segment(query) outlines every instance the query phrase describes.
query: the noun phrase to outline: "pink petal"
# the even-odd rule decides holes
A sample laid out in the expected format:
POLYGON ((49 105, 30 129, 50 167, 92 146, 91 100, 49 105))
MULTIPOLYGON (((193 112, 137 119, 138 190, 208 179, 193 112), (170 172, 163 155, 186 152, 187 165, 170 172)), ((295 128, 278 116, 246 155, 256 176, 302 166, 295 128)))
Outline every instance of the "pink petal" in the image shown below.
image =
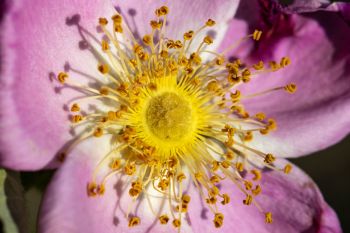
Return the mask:
MULTIPOLYGON (((216 0, 208 1, 204 0, 190 1, 174 1, 150 0, 144 1, 141 5, 138 0, 134 0, 122 1, 114 0, 115 4, 127 21, 133 32, 140 37, 150 33, 150 29, 149 21, 157 19, 154 13, 156 9, 164 5, 168 6, 169 10, 169 14, 167 17, 168 26, 166 30, 166 36, 167 38, 183 40, 183 33, 191 30, 195 31, 205 24, 206 20, 210 18, 216 21, 217 25, 209 30, 209 33, 215 35, 215 39, 213 44, 210 48, 216 48, 223 38, 229 21, 235 14, 239 1, 240 0, 216 0)), ((201 38, 199 42, 201 42, 203 33, 197 37, 201 38)), ((196 44, 193 48, 197 49, 198 43, 193 43, 196 44)))
POLYGON ((231 195, 231 202, 226 206, 219 205, 219 210, 224 216, 224 224, 219 230, 214 227, 212 223, 213 215, 209 210, 202 207, 203 205, 196 196, 195 190, 191 190, 192 198, 189 208, 189 213, 192 227, 194 232, 240 232, 251 233, 255 232, 264 233, 292 233, 309 232, 338 233, 342 232, 336 215, 324 200, 319 190, 314 182, 304 173, 294 165, 292 172, 287 175, 281 172, 277 172, 267 171, 263 173, 261 182, 262 192, 255 200, 260 204, 264 212, 272 212, 273 219, 273 223, 269 224, 265 224, 265 215, 258 210, 254 205, 246 206, 241 202, 246 196, 240 191, 230 181, 223 182, 221 186, 221 192, 231 195))
MULTIPOLYGON (((104 154, 108 152, 109 144, 109 140, 105 138, 85 141, 80 147, 81 151, 78 150, 72 153, 58 170, 49 186, 44 198, 41 211, 39 218, 39 233, 83 232, 88 233, 102 232, 106 233, 125 232, 152 232, 156 233, 165 232, 177 232, 170 222, 166 225, 159 224, 158 220, 151 212, 145 198, 137 208, 136 214, 141 220, 141 224, 132 228, 128 228, 128 221, 125 217, 125 213, 131 204, 131 199, 128 193, 130 186, 125 175, 120 179, 119 175, 113 176, 106 184, 106 190, 104 196, 94 197, 88 197, 86 192, 87 182, 91 181, 92 172, 104 154)), ((183 223, 185 232, 192 232, 190 228, 183 223)), ((153 208, 157 211, 155 201, 159 201, 153 199, 153 208)))
POLYGON ((107 1, 96 1, 90 2, 75 0, 52 1, 46 0, 34 0, 30 1, 6 1, 6 10, 1 28, 2 65, 1 78, 2 87, 1 96, 1 119, 0 126, 2 131, 0 139, 1 156, 0 160, 1 166, 13 169, 19 169, 34 170, 49 166, 56 166, 54 157, 63 145, 70 139, 67 112, 63 111, 63 105, 73 94, 63 89, 61 94, 54 91, 57 83, 54 79, 58 72, 62 71, 66 62, 72 67, 88 73, 92 75, 96 73, 95 68, 97 64, 91 53, 79 48, 79 43, 82 39, 73 21, 79 17, 73 15, 80 14, 80 23, 84 27, 92 32, 96 33, 97 17, 102 16, 110 16, 114 10, 113 6, 107 1))
MULTIPOLYGON (((70 155, 55 175, 45 195, 39 219, 39 233, 82 232, 90 233, 97 232, 176 232, 170 222, 166 225, 160 225, 156 218, 151 212, 145 198, 137 208, 136 215, 141 218, 141 225, 129 229, 125 216, 125 212, 131 204, 126 183, 127 177, 116 175, 106 183, 106 190, 103 196, 91 198, 87 197, 86 190, 87 181, 91 181, 91 175, 102 155, 108 152, 109 140, 104 137, 93 141, 89 140, 85 142, 75 151, 70 155)), ((233 229, 238 232, 270 232, 284 232, 288 233, 297 232, 341 232, 337 218, 334 212, 324 201, 317 187, 309 177, 295 166, 290 174, 286 175, 280 172, 264 172, 262 182, 263 192, 255 199, 265 211, 272 211, 274 220, 274 224, 264 224, 264 214, 259 212, 254 206, 243 206, 242 201, 245 197, 231 181, 224 181, 221 186, 222 193, 228 193, 231 197, 231 202, 226 206, 219 205, 219 211, 225 215, 225 221, 222 229, 214 229, 212 222, 212 213, 203 208, 203 201, 199 196, 198 190, 191 186, 188 191, 191 197, 191 201, 189 205, 189 215, 182 221, 183 225, 182 232, 229 232, 233 229)), ((151 199, 153 207, 157 211, 156 204, 159 200, 151 199)), ((162 213, 166 213, 166 207, 164 207, 162 213)))
MULTIPOLYGON (((245 101, 245 105, 250 113, 265 112, 270 117, 276 118, 278 126, 277 131, 267 136, 256 135, 253 146, 265 152, 270 152, 282 157, 294 157, 311 153, 329 146, 344 138, 350 132, 350 94, 350 71, 348 67, 350 63, 350 48, 347 43, 350 39, 350 28, 337 13, 330 12, 317 12, 305 17, 297 15, 288 16, 274 15, 263 19, 269 21, 266 27, 264 36, 258 44, 258 49, 251 52, 249 58, 241 58, 249 64, 262 60, 267 62, 271 60, 279 61, 284 55, 291 58, 292 64, 284 69, 276 72, 258 76, 248 84, 240 86, 241 93, 248 95, 274 87, 283 86, 292 82, 297 84, 298 90, 293 96, 283 91, 272 93, 245 101)), ((247 18, 250 28, 254 28, 257 21, 247 18)), ((256 6, 252 11, 260 12, 256 6)), ((240 11, 236 14, 240 16, 240 11)))

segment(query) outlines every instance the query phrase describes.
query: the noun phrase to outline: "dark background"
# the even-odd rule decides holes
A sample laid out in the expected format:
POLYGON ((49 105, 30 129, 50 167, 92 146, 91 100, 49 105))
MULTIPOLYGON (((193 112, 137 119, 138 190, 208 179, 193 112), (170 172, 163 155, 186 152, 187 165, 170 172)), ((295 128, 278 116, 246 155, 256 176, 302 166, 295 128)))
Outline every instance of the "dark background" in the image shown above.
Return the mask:
POLYGON ((329 205, 334 208, 337 213, 343 228, 343 233, 350 232, 350 188, 349 184, 350 174, 350 135, 348 137, 336 145, 329 148, 323 151, 318 152, 311 155, 296 159, 292 159, 291 161, 296 164, 312 177, 319 187, 329 205))

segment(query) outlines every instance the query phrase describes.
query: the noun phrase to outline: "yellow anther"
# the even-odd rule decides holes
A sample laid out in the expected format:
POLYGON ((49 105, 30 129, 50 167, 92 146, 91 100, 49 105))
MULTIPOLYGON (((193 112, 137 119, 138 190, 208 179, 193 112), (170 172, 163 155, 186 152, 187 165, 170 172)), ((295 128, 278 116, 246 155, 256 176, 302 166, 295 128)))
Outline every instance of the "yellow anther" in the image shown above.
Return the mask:
POLYGON ((66 80, 67 78, 68 80, 68 74, 64 72, 60 72, 57 77, 58 81, 62 84, 64 84, 66 80))
POLYGON ((132 227, 136 226, 140 224, 140 218, 136 217, 131 217, 133 218, 130 218, 128 226, 131 227, 132 227))
POLYGON ((295 93, 297 89, 297 88, 296 84, 292 83, 289 84, 284 87, 284 90, 291 94, 295 93))
POLYGON ((255 30, 253 34, 253 40, 254 40, 258 41, 260 38, 262 34, 262 31, 258 30, 255 30))
POLYGON ((252 182, 250 181, 246 181, 248 180, 244 181, 244 183, 246 190, 251 190, 253 186, 252 182))
POLYGON ((192 53, 190 56, 190 61, 191 61, 195 64, 199 65, 200 64, 202 60, 198 53, 192 53))
POLYGON ((246 141, 252 141, 253 137, 253 135, 251 131, 248 131, 244 136, 243 140, 246 141))
POLYGON ((108 120, 113 121, 117 120, 118 118, 116 112, 110 111, 107 113, 107 116, 108 120))
POLYGON ((100 94, 103 95, 108 95, 109 93, 109 89, 106 87, 101 87, 99 91, 100 94))
POLYGON ((269 65, 272 71, 276 71, 280 69, 280 65, 276 62, 275 61, 271 61, 270 60, 269 65))
POLYGON ((110 70, 108 65, 106 64, 102 64, 98 65, 98 70, 103 74, 105 74, 109 72, 109 70, 110 70))
POLYGON ((246 83, 250 81, 251 73, 249 69, 244 69, 242 72, 242 80, 245 84, 246 83))
POLYGON ((111 17, 114 23, 119 24, 123 23, 122 22, 122 16, 118 14, 117 14, 115 15, 114 15, 111 17))
POLYGON ((222 196, 223 200, 221 202, 222 205, 225 205, 229 203, 230 201, 230 196, 227 194, 223 194, 222 196))
POLYGON ((208 35, 209 36, 205 36, 203 40, 203 42, 209 45, 213 43, 213 38, 212 37, 208 35))
POLYGON ((122 117, 124 111, 120 110, 119 110, 115 112, 116 119, 118 119, 122 117))
POLYGON ((259 181, 261 178, 261 172, 258 170, 255 169, 251 170, 251 172, 254 176, 252 179, 255 181, 259 181))
POLYGON ((267 212, 266 214, 265 212, 265 222, 268 223, 268 224, 273 222, 272 213, 271 212, 267 212))
POLYGON ((114 24, 114 26, 113 27, 115 32, 119 33, 123 33, 123 27, 119 24, 114 24))
POLYGON ((139 44, 135 44, 133 47, 133 51, 137 54, 139 54, 143 52, 144 51, 143 47, 139 44))
POLYGON ((245 200, 243 200, 243 204, 248 205, 250 205, 252 203, 253 197, 251 195, 247 195, 245 200))
POLYGON ((162 23, 154 20, 152 20, 151 22, 150 20, 150 24, 152 28, 152 29, 157 30, 155 29, 160 29, 162 25, 162 23))
POLYGON ((230 74, 238 75, 239 67, 237 64, 238 63, 227 63, 226 66, 226 68, 230 74))
POLYGON ((228 160, 232 160, 234 157, 234 153, 231 151, 227 151, 225 155, 228 160))
POLYGON ((263 128, 265 129, 260 129, 259 132, 263 135, 265 135, 269 133, 269 129, 267 128, 263 128))
POLYGON ((97 187, 97 184, 94 182, 89 182, 87 185, 87 195, 90 197, 95 197, 97 195, 96 191, 97 187))
POLYGON ((99 18, 99 24, 102 26, 104 26, 108 24, 108 20, 105 18, 99 18))
POLYGON ((179 49, 183 47, 182 42, 180 40, 176 40, 174 43, 174 48, 179 49))
POLYGON ((221 166, 226 169, 230 167, 231 166, 231 162, 227 160, 225 160, 221 162, 221 166))
POLYGON ((214 184, 217 183, 221 182, 220 181, 220 178, 218 176, 214 175, 210 178, 210 182, 214 184))
POLYGON ((185 174, 183 173, 179 173, 181 174, 177 175, 177 180, 178 182, 182 182, 182 180, 186 178, 185 174))
POLYGON ((167 6, 163 6, 157 9, 156 10, 155 12, 156 16, 160 17, 161 16, 167 15, 169 12, 169 8, 167 6))
POLYGON ((275 130, 277 128, 277 124, 275 120, 273 118, 269 118, 271 119, 268 119, 268 123, 267 128, 270 130, 275 130))
POLYGON ((218 195, 220 191, 216 186, 212 186, 208 191, 209 195, 212 196, 217 196, 218 195))
POLYGON ((256 196, 257 195, 261 193, 261 186, 260 185, 256 185, 255 189, 251 190, 252 194, 256 196))
POLYGON ((239 172, 243 172, 244 171, 244 167, 243 163, 239 162, 236 163, 236 168, 239 172))
POLYGON ((255 113, 255 118, 260 121, 263 121, 266 117, 266 115, 264 113, 260 112, 256 114, 255 113))
POLYGON ((168 161, 167 162, 167 163, 169 167, 169 168, 173 168, 177 165, 179 161, 178 160, 175 156, 171 156, 173 157, 170 157, 168 161))
POLYGON ((211 27, 215 25, 216 23, 214 20, 210 19, 209 18, 206 22, 206 26, 211 27))
POLYGON ((224 142, 225 146, 230 147, 232 147, 234 145, 234 141, 232 137, 233 136, 228 136, 228 140, 224 142))
POLYGON ((128 106, 122 104, 121 106, 120 104, 120 111, 127 112, 128 108, 128 106))
POLYGON ((99 184, 101 185, 98 185, 96 189, 96 193, 99 195, 103 195, 105 192, 105 185, 103 184, 99 184))
POLYGON ((112 170, 116 170, 120 168, 121 164, 121 163, 120 159, 115 159, 110 163, 110 167, 112 170))
POLYGON ((149 83, 148 86, 149 89, 153 91, 156 91, 157 89, 157 84, 153 83, 149 83))
POLYGON ((151 45, 152 41, 152 39, 151 35, 145 35, 143 38, 143 42, 147 45, 151 45))
POLYGON ((168 51, 167 50, 163 50, 160 52, 160 56, 163 58, 167 58, 169 55, 168 51))
POLYGON ((262 70, 264 68, 264 64, 263 61, 259 61, 259 62, 253 65, 253 68, 256 70, 262 70))
POLYGON ((228 74, 227 79, 230 84, 234 85, 240 82, 241 80, 242 79, 238 76, 234 74, 230 74, 232 73, 228 74))
POLYGON ((105 52, 109 50, 110 48, 108 42, 106 40, 102 40, 101 44, 102 50, 103 51, 105 52))
POLYGON ((137 65, 137 60, 135 59, 130 59, 129 61, 133 67, 136 67, 137 65))
POLYGON ((230 95, 232 102, 238 102, 239 101, 241 96, 241 92, 239 90, 235 90, 235 92, 230 94, 230 95))
POLYGON ((191 198, 188 194, 184 194, 182 197, 182 202, 186 204, 188 204, 190 202, 191 198))
POLYGON ((177 205, 175 210, 178 212, 180 212, 180 208, 182 213, 186 213, 188 208, 188 205, 184 203, 182 203, 180 207, 180 205, 177 205))
POLYGON ((74 103, 71 107, 70 111, 71 110, 73 112, 79 112, 80 110, 80 106, 76 103, 74 103))
POLYGON ((274 162, 275 160, 275 159, 274 155, 270 154, 266 154, 264 160, 265 163, 269 164, 274 162))
POLYGON ((291 62, 289 58, 290 57, 282 57, 281 62, 280 60, 280 65, 281 67, 285 67, 289 65, 291 62))
POLYGON ((194 33, 195 32, 191 30, 185 33, 184 34, 183 36, 184 40, 188 40, 192 39, 194 33))
POLYGON ((177 228, 181 226, 181 221, 178 219, 174 219, 172 223, 175 228, 177 228))
POLYGON ((133 163, 127 163, 124 168, 125 175, 126 174, 130 176, 133 175, 136 171, 136 165, 133 163))
POLYGON ((285 174, 289 174, 291 172, 292 168, 293 167, 289 164, 285 165, 285 166, 283 170, 285 174))
POLYGON ((159 180, 158 187, 159 188, 164 191, 168 188, 169 184, 169 180, 167 179, 162 179, 160 182, 159 180))
POLYGON ((223 224, 224 219, 224 215, 221 213, 215 213, 214 219, 213 222, 216 228, 220 228, 223 224))
POLYGON ((71 119, 73 123, 78 123, 82 121, 83 119, 84 118, 80 115, 73 115, 71 119))
POLYGON ((211 197, 206 199, 206 203, 208 204, 212 204, 212 205, 216 204, 217 200, 217 198, 213 196, 211 197))
POLYGON ((160 223, 163 224, 167 224, 169 220, 169 218, 165 213, 163 216, 162 214, 159 218, 160 223))
POLYGON ((97 128, 96 128, 93 134, 94 137, 101 137, 103 134, 103 129, 99 127, 97 128))
POLYGON ((129 191, 129 195, 132 197, 136 197, 140 194, 141 190, 139 189, 134 188, 130 188, 129 191))
POLYGON ((219 169, 220 163, 218 161, 214 160, 213 162, 212 160, 212 164, 211 171, 215 172, 216 171, 219 169))
POLYGON ((143 61, 145 61, 149 59, 149 54, 144 52, 142 52, 138 54, 138 57, 143 61))
POLYGON ((216 91, 220 89, 220 87, 217 81, 215 80, 211 81, 210 81, 207 86, 208 91, 216 92, 216 91))
POLYGON ((225 58, 223 57, 219 57, 215 60, 215 64, 219 66, 223 65, 225 61, 225 58))

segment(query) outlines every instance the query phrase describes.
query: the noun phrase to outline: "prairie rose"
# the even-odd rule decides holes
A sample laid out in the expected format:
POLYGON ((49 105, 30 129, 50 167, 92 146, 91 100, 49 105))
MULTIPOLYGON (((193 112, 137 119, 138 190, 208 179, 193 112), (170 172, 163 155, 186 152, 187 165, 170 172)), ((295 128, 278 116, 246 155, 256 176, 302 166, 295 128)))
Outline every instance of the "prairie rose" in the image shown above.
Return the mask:
POLYGON ((80 1, 33 1, 32 5, 18 1, 7 4, 2 27, 3 66, 1 76, 3 87, 1 102, 1 128, 1 166, 26 171, 60 166, 45 196, 39 221, 40 232, 162 232, 166 231, 201 232, 341 232, 335 213, 324 201, 318 189, 311 179, 296 167, 289 164, 283 158, 300 156, 326 147, 340 140, 349 132, 348 105, 349 76, 345 66, 349 63, 349 49, 338 38, 350 38, 349 28, 336 13, 319 13, 310 17, 280 14, 260 17, 259 7, 255 1, 249 1, 247 7, 240 7, 235 20, 238 1, 211 1, 181 2, 148 1, 142 4, 138 1, 119 2, 99 1, 93 3, 80 1), (322 14, 328 14, 328 26, 322 25, 322 14), (296 90, 295 82, 298 86, 298 95, 288 95, 296 90), (261 31, 254 28, 263 28, 265 32, 261 39, 261 31), (274 120, 264 116, 277 118, 278 131, 274 120), (339 31, 328 33, 336 25, 339 31), (74 121, 70 129, 68 120, 74 121), (238 46, 233 42, 241 40, 238 46))

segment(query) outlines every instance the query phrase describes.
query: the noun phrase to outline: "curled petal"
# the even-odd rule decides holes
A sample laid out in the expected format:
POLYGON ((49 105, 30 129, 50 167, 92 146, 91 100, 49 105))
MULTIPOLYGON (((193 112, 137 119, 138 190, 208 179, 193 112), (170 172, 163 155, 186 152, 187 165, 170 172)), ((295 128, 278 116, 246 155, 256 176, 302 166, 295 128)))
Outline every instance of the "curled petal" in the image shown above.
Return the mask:
MULTIPOLYGON (((276 72, 258 75, 249 84, 239 87, 244 96, 256 93, 275 87, 281 87, 294 82, 297 86, 297 92, 293 95, 283 91, 275 92, 245 100, 245 105, 251 114, 263 111, 269 117, 276 118, 278 127, 276 131, 266 136, 257 135, 253 142, 255 147, 263 151, 270 152, 282 157, 295 157, 311 153, 329 146, 344 138, 350 131, 349 111, 350 97, 349 93, 350 87, 350 72, 348 68, 350 63, 350 51, 346 41, 350 40, 350 28, 339 14, 332 12, 312 12, 307 17, 298 15, 282 16, 275 15, 271 20, 271 27, 266 27, 265 36, 259 43, 257 49, 251 51, 250 55, 242 59, 251 65, 261 60, 267 62, 273 60, 279 62, 284 55, 290 57, 292 64, 276 72)), ((256 25, 253 21, 249 27, 256 25)))

